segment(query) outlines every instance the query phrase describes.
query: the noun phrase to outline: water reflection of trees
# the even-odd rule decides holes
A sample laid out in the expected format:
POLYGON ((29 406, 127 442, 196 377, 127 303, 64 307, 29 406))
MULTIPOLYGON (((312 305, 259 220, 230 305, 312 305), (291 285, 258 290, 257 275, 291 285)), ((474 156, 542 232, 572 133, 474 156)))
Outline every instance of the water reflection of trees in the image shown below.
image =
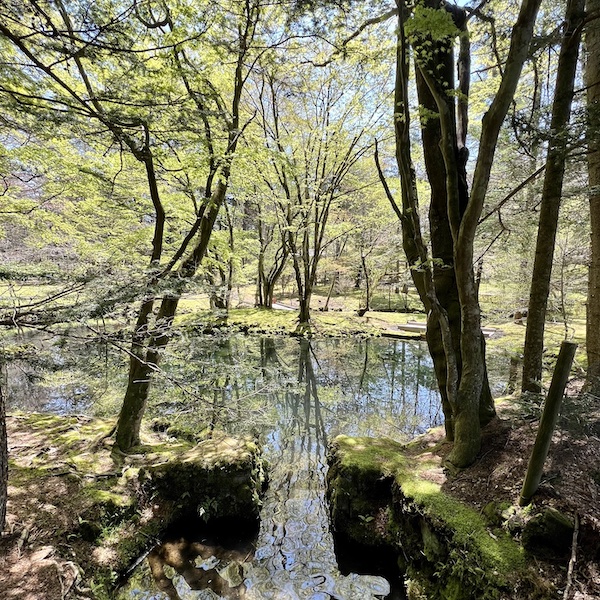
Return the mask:
POLYGON ((54 333, 25 332, 3 338, 20 349, 16 358, 8 361, 7 392, 9 409, 36 412, 48 412, 56 414, 91 413, 103 416, 112 415, 117 411, 116 399, 121 399, 122 388, 126 380, 126 372, 124 368, 124 358, 107 340, 97 336, 91 336, 80 328, 76 328, 54 333))
MULTIPOLYGON (((275 589, 302 589, 301 598, 328 594, 334 597, 374 598, 376 589, 381 590, 382 580, 344 577, 337 570, 324 495, 326 470, 325 451, 328 438, 337 434, 409 436, 436 421, 438 407, 432 369, 423 348, 416 344, 385 340, 268 338, 234 337, 181 338, 164 358, 162 375, 156 379, 148 415, 167 416, 170 421, 180 422, 195 435, 205 435, 220 428, 234 434, 247 433, 260 436, 269 464, 270 485, 264 503, 264 512, 255 560, 242 566, 248 597, 256 597, 275 589)), ((53 347, 57 359, 52 362, 53 368, 62 361, 73 378, 80 376, 82 385, 95 374, 99 382, 109 383, 117 379, 122 360, 116 352, 110 353, 105 345, 96 350, 94 356, 81 352, 86 368, 77 366, 75 347, 53 347)), ((228 593, 242 595, 243 586, 232 585, 228 593)), ((163 581, 172 593, 169 582, 163 581)))
MULTIPOLYGON (((301 427, 306 420, 309 434, 322 446, 326 436, 338 433, 403 436, 411 436, 437 420, 437 401, 431 367, 419 344, 374 339, 304 340, 284 338, 228 337, 182 337, 163 360, 164 372, 156 379, 149 416, 166 415, 203 435, 216 429, 224 429, 233 433, 267 434, 271 427, 282 422, 278 413, 283 410, 290 417, 289 426, 301 427)), ((9 402, 11 408, 57 412, 91 412, 108 415, 124 377, 123 360, 118 351, 101 340, 65 340, 47 340, 31 360, 14 362, 9 365, 9 402)))

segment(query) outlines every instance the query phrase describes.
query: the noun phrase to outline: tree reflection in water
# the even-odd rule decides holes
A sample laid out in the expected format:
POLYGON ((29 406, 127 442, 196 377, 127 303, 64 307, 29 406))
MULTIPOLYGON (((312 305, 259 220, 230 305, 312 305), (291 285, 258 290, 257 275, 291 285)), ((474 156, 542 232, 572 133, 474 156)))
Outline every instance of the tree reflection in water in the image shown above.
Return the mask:
MULTIPOLYGON (((402 342, 361 341, 352 348, 342 341, 281 340, 261 338, 256 351, 245 339, 220 340, 211 358, 218 357, 221 369, 209 376, 208 362, 200 355, 196 364, 206 364, 202 370, 206 390, 210 390, 209 428, 235 425, 243 429, 251 426, 263 436, 270 481, 261 516, 261 524, 253 560, 240 565, 244 583, 234 588, 223 588, 221 578, 202 575, 202 582, 224 598, 312 598, 366 599, 387 597, 390 584, 382 577, 354 574, 342 575, 337 567, 325 498, 326 452, 328 435, 344 432, 350 423, 354 433, 376 434, 378 426, 408 438, 437 417, 436 397, 430 386, 431 370, 421 354, 416 358, 402 342), (249 362, 256 361, 252 366, 242 364, 242 358, 249 362), (255 390, 260 390, 260 403, 256 399, 255 390)), ((216 552, 214 573, 226 565, 216 552)))
MULTIPOLYGON (((336 564, 325 499, 326 453, 327 440, 338 434, 389 436, 404 442, 439 421, 440 415, 432 368, 424 346, 416 342, 380 339, 303 339, 237 337, 186 337, 171 345, 163 363, 164 378, 157 377, 147 419, 166 415, 190 436, 202 437, 219 428, 233 434, 254 434, 260 439, 269 463, 269 483, 253 558, 252 552, 241 559, 224 558, 216 549, 209 559, 186 558, 179 570, 191 580, 191 574, 199 575, 192 586, 218 584, 217 597, 261 599, 324 598, 354 599, 385 598, 391 586, 381 577, 352 574, 343 577, 336 564)), ((55 412, 84 411, 111 414, 110 397, 120 398, 122 360, 98 350, 98 360, 90 360, 90 342, 83 353, 67 345, 53 348, 49 355, 61 358, 47 370, 59 383, 54 387, 49 376, 35 407, 25 385, 20 397, 13 388, 12 407, 55 412), (77 382, 76 388, 65 386, 65 380, 77 382), (77 390, 77 397, 71 397, 69 389, 77 390), (86 359, 77 364, 77 355, 86 359)), ((150 563, 168 594, 157 594, 148 569, 136 574, 121 598, 176 598, 155 551, 150 563)), ((175 571, 169 571, 181 600, 216 597, 211 590, 193 591, 175 571)), ((198 540, 185 540, 185 557, 198 540)))

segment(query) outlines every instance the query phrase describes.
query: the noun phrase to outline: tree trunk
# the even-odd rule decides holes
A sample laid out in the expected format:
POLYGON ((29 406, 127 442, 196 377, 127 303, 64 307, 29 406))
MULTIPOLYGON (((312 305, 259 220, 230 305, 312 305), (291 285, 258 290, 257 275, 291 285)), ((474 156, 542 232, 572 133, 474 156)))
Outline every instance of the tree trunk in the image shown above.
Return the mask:
POLYGON ((267 280, 265 282, 263 296, 263 306, 270 309, 273 305, 274 298, 274 294, 276 282, 267 280))
POLYGON ((596 396, 600 396, 600 136, 600 18, 600 0, 587 0, 587 14, 596 16, 586 23, 586 45, 587 57, 585 75, 585 82, 587 91, 588 131, 587 137, 588 151, 587 159, 589 184, 589 199, 591 223, 591 258, 589 268, 586 329, 586 346, 588 366, 587 374, 589 391, 596 396))
POLYGON ((8 445, 6 423, 5 386, 6 382, 5 377, 5 368, 4 361, 0 359, 0 533, 4 530, 7 502, 8 474, 8 445))
POLYGON ((199 236, 197 244, 174 276, 174 286, 181 287, 180 291, 163 297, 154 327, 150 331, 148 319, 154 304, 154 296, 143 302, 138 317, 131 351, 128 383, 117 425, 116 444, 122 452, 128 452, 135 446, 140 445, 140 430, 149 395, 152 376, 159 366, 161 354, 169 342, 172 324, 185 283, 195 274, 206 253, 214 225, 221 205, 225 198, 229 174, 227 169, 219 181, 210 201, 210 208, 205 215, 199 228, 199 236))
POLYGON ((569 0, 566 10, 567 27, 563 37, 558 64, 551 122, 552 137, 548 150, 540 211, 540 215, 527 319, 523 366, 522 391, 541 393, 542 365, 545 321, 550 287, 553 259, 566 160, 568 136, 567 132, 571 111, 581 35, 581 27, 584 16, 584 0, 569 0))
MULTIPOLYGON (((461 314, 454 268, 454 246, 448 218, 448 207, 446 185, 446 170, 440 146, 442 134, 439 118, 432 116, 438 112, 437 104, 425 80, 416 65, 416 83, 419 102, 424 108, 428 116, 421 118, 421 132, 426 172, 431 191, 429 209, 433 279, 436 295, 447 314, 459 378, 462 367, 460 348, 460 328, 461 314)), ((428 318, 426 339, 433 362, 446 420, 445 427, 447 440, 454 441, 454 418, 447 392, 447 361, 438 318, 428 318)), ((440 65, 435 71, 439 83, 444 82, 448 89, 454 89, 454 64, 452 48, 439 48, 427 63, 435 61, 440 65)), ((431 8, 440 8, 440 0, 429 0, 426 5, 431 8)), ((449 108, 454 116, 453 99, 446 97, 449 108)))
MULTIPOLYGON (((483 118, 478 157, 473 178, 472 190, 459 226, 455 229, 452 214, 460 214, 459 206, 449 207, 449 216, 455 242, 455 270, 462 314, 461 347, 463 366, 458 393, 455 424, 455 442, 448 460, 457 467, 464 467, 475 461, 480 445, 480 417, 479 402, 486 377, 484 361, 479 302, 473 267, 473 246, 478 223, 489 184, 491 170, 501 127, 514 96, 524 62, 527 56, 537 14, 541 0, 524 0, 517 21, 513 27, 509 52, 499 90, 483 118)), ((457 159, 444 143, 444 158, 448 175, 451 171, 448 166, 457 159)), ((447 180, 448 194, 452 189, 452 182, 447 180)), ((443 134, 447 137, 447 129, 442 121, 443 134)), ((459 203, 459 195, 455 190, 454 201, 459 203)), ((443 105, 438 100, 438 106, 443 114, 443 105)))
MULTIPOLYGON (((417 56, 416 75, 417 90, 420 104, 424 107, 427 118, 421 118, 421 130, 426 170, 431 191, 429 215, 433 264, 432 268, 435 294, 447 316, 453 353, 459 382, 462 374, 461 323, 461 307, 456 281, 454 240, 451 228, 451 220, 455 219, 455 227, 459 225, 469 200, 466 167, 468 152, 466 148, 467 122, 466 101, 469 89, 470 48, 467 35, 462 35, 459 59, 459 84, 462 95, 455 109, 454 97, 446 94, 445 89, 455 89, 453 47, 440 44, 433 53, 429 49, 428 36, 424 35, 422 41, 426 51, 420 52, 421 43, 415 42, 415 52, 417 56), (435 89, 435 93, 444 104, 448 122, 445 127, 453 135, 447 140, 449 153, 453 155, 453 160, 446 163, 440 142, 443 138, 440 118, 430 116, 439 112, 438 104, 430 85, 435 89), (436 75, 428 83, 422 73, 421 69, 436 75), (453 197, 449 198, 449 185, 453 190, 453 197)), ((448 366, 447 350, 444 346, 439 318, 429 318, 428 323, 427 339, 440 389, 446 420, 447 439, 454 440, 454 415, 451 407, 452 401, 447 392, 448 366)), ((482 337, 480 344, 484 373, 480 394, 479 411, 481 424, 485 424, 496 414, 485 368, 485 345, 482 337)), ((465 16, 462 10, 448 6, 457 27, 464 28, 465 16)), ((442 6, 440 0, 428 0, 427 7, 439 10, 442 6)))
POLYGON ((410 268, 410 273, 420 298, 428 314, 427 339, 440 389, 445 420, 446 434, 448 439, 452 440, 454 436, 452 405, 458 379, 458 373, 451 330, 448 324, 448 315, 437 299, 427 247, 423 239, 420 222, 415 170, 412 160, 410 132, 409 83, 408 42, 405 35, 404 26, 409 12, 404 0, 397 0, 398 14, 396 72, 394 106, 394 123, 396 143, 396 158, 400 176, 402 203, 398 206, 386 183, 376 154, 376 162, 380 177, 388 198, 401 223, 402 229, 403 250, 410 268))
POLYGON ((298 321, 301 328, 309 325, 310 321, 310 297, 303 296, 299 298, 299 316, 298 321))
POLYGON ((365 311, 369 311, 371 307, 370 305, 371 301, 371 293, 372 295, 371 286, 371 280, 369 271, 366 264, 366 259, 365 255, 361 251, 361 259, 362 269, 365 276, 365 292, 366 298, 364 307, 365 311))
MULTIPOLYGON (((462 370, 456 394, 448 394, 454 420, 455 443, 447 460, 458 467, 466 467, 475 460, 480 447, 480 402, 486 379, 479 302, 473 267, 473 246, 478 223, 487 191, 500 130, 515 92, 528 51, 540 0, 524 0, 516 23, 513 28, 509 53, 499 89, 482 121, 482 130, 471 192, 465 207, 464 200, 461 164, 465 159, 460 152, 457 136, 464 135, 464 118, 461 118, 461 129, 457 134, 453 110, 448 104, 447 96, 426 64, 429 53, 419 63, 419 69, 436 101, 441 127, 440 148, 444 159, 448 218, 454 244, 454 265, 461 312, 461 346, 462 370)), ((445 342, 446 357, 455 356, 453 343, 448 338, 445 342)), ((458 382, 458 369, 455 362, 452 377, 458 382)), ((459 103, 459 109, 464 110, 464 106, 459 103)))

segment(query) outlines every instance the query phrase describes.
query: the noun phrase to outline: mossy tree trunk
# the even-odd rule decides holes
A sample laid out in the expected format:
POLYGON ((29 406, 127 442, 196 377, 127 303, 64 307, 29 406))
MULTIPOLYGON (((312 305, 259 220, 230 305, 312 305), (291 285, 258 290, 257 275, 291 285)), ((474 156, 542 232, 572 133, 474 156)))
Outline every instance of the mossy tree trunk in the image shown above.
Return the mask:
MULTIPOLYGON (((440 44, 433 53, 424 52, 419 41, 415 45, 419 57, 416 67, 416 86, 420 105, 425 109, 421 118, 421 131, 426 171, 431 191, 429 209, 429 221, 431 236, 432 271, 435 294, 447 315, 459 379, 462 371, 461 332, 461 310, 456 279, 453 238, 448 215, 448 197, 446 167, 440 143, 442 136, 440 119, 435 116, 438 111, 436 100, 418 65, 421 61, 429 71, 437 73, 435 84, 439 90, 456 88, 454 73, 455 69, 455 55, 453 45, 447 46, 440 44)), ((467 126, 468 122, 467 105, 469 89, 470 50, 467 36, 462 35, 458 60, 458 84, 461 94, 458 103, 452 95, 445 98, 453 128, 456 134, 452 142, 457 159, 455 163, 456 173, 455 177, 458 197, 458 214, 461 219, 468 202, 469 196, 466 167, 469 153, 466 147, 467 126)), ((448 407, 446 411, 446 432, 449 440, 454 440, 454 421, 447 392, 447 366, 439 319, 431 319, 428 324, 427 339, 442 398, 442 405, 448 407)), ((480 395, 480 413, 482 424, 486 424, 495 413, 486 371, 480 395)), ((465 27, 465 15, 461 10, 448 8, 458 29, 465 27)), ((440 9, 442 3, 437 0, 430 0, 425 4, 432 9, 440 9)), ((485 347, 482 352, 485 369, 485 347)))
POLYGON ((589 268, 586 329, 586 346, 588 365, 587 375, 590 392, 600 396, 600 17, 600 0, 587 0, 586 9, 587 14, 596 16, 587 21, 585 30, 587 55, 585 77, 587 94, 588 126, 587 142, 588 146, 588 156, 589 199, 591 223, 591 258, 589 268))
MULTIPOLYGON (((440 359, 435 372, 445 384, 443 399, 449 437, 454 436, 454 445, 449 460, 460 468, 474 462, 480 447, 480 417, 485 420, 495 414, 490 393, 486 391, 485 346, 481 331, 481 317, 473 263, 473 249, 477 225, 487 190, 500 129, 514 95, 531 39, 540 0, 524 0, 514 28, 506 64, 499 89, 483 119, 478 156, 470 194, 466 186, 466 137, 469 52, 466 29, 466 16, 462 9, 446 7, 434 0, 416 8, 421 11, 421 30, 411 25, 409 39, 405 30, 409 9, 403 0, 397 0, 398 16, 398 40, 395 106, 396 152, 401 180, 402 206, 397 206, 388 193, 403 228, 403 243, 416 287, 429 313, 428 327, 439 327, 440 335, 431 332, 428 337, 442 347, 445 364, 440 359), (432 179, 439 178, 441 163, 445 177, 442 187, 432 181, 434 199, 432 237, 437 235, 434 261, 429 260, 418 219, 418 200, 415 174, 410 152, 410 119, 408 83, 408 66, 409 44, 415 51, 418 72, 435 103, 439 129, 424 133, 428 146, 429 174, 432 179), (438 290, 442 292, 442 280, 436 289, 434 262, 442 264, 437 266, 453 266, 460 314, 460 331, 455 319, 456 303, 444 298, 445 306, 439 301, 438 290), (461 36, 461 59, 463 70, 459 75, 462 94, 455 100, 447 94, 450 73, 438 65, 451 65, 451 48, 459 29, 463 29, 461 36), (427 12, 438 10, 451 12, 444 31, 435 31, 427 25, 441 20, 427 18, 427 12), (438 136, 439 151, 434 148, 438 136)), ((427 98, 425 86, 421 83, 421 98, 427 98)))

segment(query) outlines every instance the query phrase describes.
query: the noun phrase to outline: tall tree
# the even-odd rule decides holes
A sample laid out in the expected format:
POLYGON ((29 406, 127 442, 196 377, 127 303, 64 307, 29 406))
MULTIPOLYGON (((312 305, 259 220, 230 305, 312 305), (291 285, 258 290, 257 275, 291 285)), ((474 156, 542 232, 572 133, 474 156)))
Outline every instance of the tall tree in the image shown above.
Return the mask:
POLYGON ((586 55, 585 81, 587 93, 588 128, 587 139, 588 153, 587 157, 589 186, 589 200, 591 224, 591 257, 589 267, 586 330, 586 345, 588 365, 588 379, 590 391, 596 395, 600 395, 600 135, 600 0, 587 0, 586 9, 588 17, 585 30, 586 55))
MULTIPOLYGON (((412 15, 404 1, 397 0, 398 42, 395 117, 397 156, 401 181, 402 203, 395 208, 403 226, 405 251, 412 269, 413 278, 429 314, 428 325, 438 328, 444 355, 442 379, 446 394, 445 417, 452 422, 447 431, 455 441, 448 460, 461 468, 474 461, 480 448, 480 419, 485 421, 494 412, 489 395, 482 392, 486 385, 485 357, 478 294, 473 265, 473 249, 477 226, 487 192, 491 170, 501 127, 513 99, 532 36, 540 0, 524 0, 512 32, 511 41, 498 90, 482 120, 482 127, 471 189, 467 190, 465 172, 467 155, 463 149, 466 138, 467 117, 468 69, 461 70, 458 97, 450 89, 447 70, 435 68, 446 61, 454 40, 467 19, 461 9, 445 8, 436 2, 416 5, 412 15), (415 49, 417 69, 434 101, 439 121, 439 145, 445 174, 442 193, 445 198, 445 210, 440 212, 447 220, 451 238, 451 264, 446 260, 437 261, 443 267, 453 266, 460 311, 460 344, 456 342, 448 311, 438 298, 435 282, 436 274, 424 243, 418 216, 418 200, 415 171, 410 150, 410 106, 408 60, 411 45, 415 49)), ((461 65, 468 68, 469 38, 465 31, 461 36, 461 65)), ((431 232, 432 238, 439 234, 432 225, 431 232)), ((431 181, 432 188, 440 183, 431 181)), ((447 245, 448 236, 442 238, 447 245)))
POLYGON ((355 190, 363 187, 364 183, 352 178, 354 167, 371 145, 366 139, 367 125, 376 126, 378 105, 371 102, 356 73, 351 74, 348 66, 333 64, 318 70, 306 65, 292 74, 289 66, 285 79, 275 71, 265 75, 259 98, 262 131, 266 146, 270 151, 270 170, 263 171, 263 178, 276 197, 280 220, 284 223, 286 242, 297 286, 299 305, 299 327, 303 329, 310 325, 310 304, 319 271, 319 265, 326 249, 336 237, 327 235, 336 206, 345 201, 355 190))
POLYGON ((124 452, 139 443, 139 432, 152 378, 168 340, 179 298, 204 257, 218 212, 225 199, 236 149, 245 126, 242 110, 242 91, 257 55, 268 51, 267 41, 257 48, 253 44, 264 10, 279 10, 258 0, 222 3, 216 16, 214 4, 193 0, 172 6, 110 3, 91 13, 82 5, 59 1, 3 5, 0 33, 3 42, 16 50, 18 58, 11 65, 0 92, 38 117, 73 123, 73 130, 100 128, 118 149, 133 156, 144 173, 153 210, 151 247, 146 281, 132 336, 129 378, 116 434, 117 444, 124 452), (170 215, 164 201, 166 189, 180 199, 170 215), (173 218, 181 209, 183 200, 192 211, 191 218, 173 218), (188 19, 190 9, 205 26, 199 27, 188 19))
MULTIPOLYGON (((188 282, 196 273, 206 253, 217 217, 226 197, 236 150, 245 126, 242 113, 242 93, 248 77, 248 63, 253 64, 253 44, 262 15, 263 6, 260 0, 240 2, 233 0, 228 16, 231 21, 227 26, 228 37, 221 31, 215 33, 219 43, 229 51, 228 59, 234 63, 227 97, 219 92, 217 86, 204 74, 202 65, 196 65, 183 49, 174 45, 174 61, 189 98, 193 103, 204 133, 204 140, 207 145, 209 167, 204 186, 204 193, 193 224, 177 251, 159 273, 159 277, 168 282, 169 287, 163 294, 153 327, 149 327, 148 320, 157 298, 153 292, 143 302, 135 328, 127 387, 117 426, 116 443, 123 450, 128 450, 138 444, 142 418, 147 404, 152 376, 169 341, 173 322, 179 302, 188 282), (219 153, 216 148, 217 139, 207 114, 210 109, 220 116, 220 125, 225 137, 224 147, 219 153)), ((219 47, 215 38, 213 48, 219 47)))
POLYGON ((543 345, 547 304, 549 295, 555 243, 569 141, 568 128, 571 112, 584 14, 585 0, 569 0, 566 7, 565 26, 557 68, 545 174, 540 209, 540 213, 534 264, 528 310, 523 366, 522 390, 537 393, 541 391, 543 345))

